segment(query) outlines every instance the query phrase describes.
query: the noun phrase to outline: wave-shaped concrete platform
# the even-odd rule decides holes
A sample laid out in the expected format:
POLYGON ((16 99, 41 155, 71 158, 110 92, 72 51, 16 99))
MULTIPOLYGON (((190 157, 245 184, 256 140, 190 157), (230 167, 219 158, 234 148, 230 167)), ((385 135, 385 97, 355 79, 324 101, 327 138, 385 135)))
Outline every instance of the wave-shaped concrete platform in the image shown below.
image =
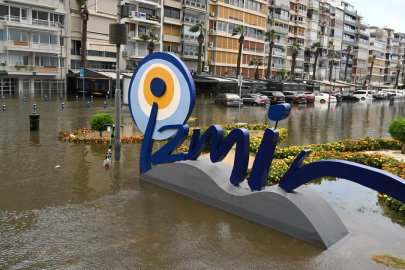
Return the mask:
POLYGON ((276 186, 268 187, 260 191, 252 192, 245 181, 238 186, 232 185, 229 180, 232 167, 222 162, 213 164, 208 158, 201 158, 195 161, 176 162, 156 167, 141 176, 141 178, 216 207, 270 227, 290 235, 327 249, 348 234, 348 230, 335 212, 325 200, 313 190, 305 186, 297 188, 294 192, 288 193, 276 186))

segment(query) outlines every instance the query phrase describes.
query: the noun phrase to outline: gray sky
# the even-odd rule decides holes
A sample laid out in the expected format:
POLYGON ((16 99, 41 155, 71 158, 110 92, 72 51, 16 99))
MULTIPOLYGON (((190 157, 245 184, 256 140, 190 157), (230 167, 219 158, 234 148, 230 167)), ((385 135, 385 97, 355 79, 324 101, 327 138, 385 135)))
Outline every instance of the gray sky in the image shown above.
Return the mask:
POLYGON ((404 14, 405 10, 405 0, 348 0, 348 2, 354 6, 355 10, 361 13, 360 14, 364 16, 364 22, 368 23, 374 26, 383 27, 387 26, 393 29, 397 32, 405 33, 405 18, 404 14))

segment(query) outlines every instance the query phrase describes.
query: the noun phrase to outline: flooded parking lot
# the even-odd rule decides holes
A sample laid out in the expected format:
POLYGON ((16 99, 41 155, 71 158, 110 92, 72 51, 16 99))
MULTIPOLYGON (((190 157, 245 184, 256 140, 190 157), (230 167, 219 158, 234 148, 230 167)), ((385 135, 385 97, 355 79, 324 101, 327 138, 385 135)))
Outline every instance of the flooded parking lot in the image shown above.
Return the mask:
MULTIPOLYGON (((310 244, 143 181, 139 179, 139 144, 122 145, 122 161, 107 171, 101 167, 108 146, 90 146, 61 142, 55 137, 59 130, 70 130, 89 125, 91 116, 99 111, 114 114, 114 100, 107 100, 107 108, 103 109, 103 100, 93 100, 89 109, 82 109, 82 100, 76 101, 74 97, 48 96, 48 103, 41 98, 27 97, 25 104, 20 97, 6 97, 7 110, 0 115, 1 172, 0 183, 0 269, 241 269, 386 269, 370 260, 374 253, 401 256, 405 253, 405 223, 389 214, 378 203, 376 192, 344 180, 330 181, 309 185, 328 201, 346 225, 350 234, 330 249, 326 251, 310 244), (32 103, 37 101, 37 111, 41 116, 39 132, 29 132, 28 114, 32 112, 32 103), (65 110, 61 109, 61 101, 65 100, 65 110)), ((381 101, 368 100, 355 103, 293 105, 290 117, 279 124, 289 130, 289 137, 282 145, 304 145, 358 137, 388 137, 388 124, 397 116, 404 116, 405 100, 381 101)), ((213 124, 227 124, 239 122, 273 124, 267 119, 267 107, 224 108, 213 104, 213 99, 199 97, 192 115, 196 120, 189 125, 205 126, 213 124)), ((132 120, 127 107, 123 107, 122 123, 132 120)), ((140 134, 134 126, 124 126, 124 134, 140 134)))

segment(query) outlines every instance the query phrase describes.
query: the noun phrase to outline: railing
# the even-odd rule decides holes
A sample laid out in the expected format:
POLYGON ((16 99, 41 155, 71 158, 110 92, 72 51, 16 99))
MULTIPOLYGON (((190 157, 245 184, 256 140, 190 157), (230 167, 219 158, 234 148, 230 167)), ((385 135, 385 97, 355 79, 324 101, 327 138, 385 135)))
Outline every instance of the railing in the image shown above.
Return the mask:
POLYGON ((350 12, 357 13, 357 12, 356 9, 355 11, 353 7, 349 6, 344 6, 344 8, 345 10, 350 12))
POLYGON ((354 21, 351 17, 345 16, 344 19, 346 21, 354 23, 357 23, 355 19, 354 21))
POLYGON ((194 35, 182 34, 182 38, 187 39, 193 40, 197 40, 198 39, 198 35, 194 35))
POLYGON ((160 4, 160 1, 158 0, 145 0, 145 1, 154 3, 159 4, 160 4))
POLYGON ((358 29, 357 28, 357 33, 364 35, 369 36, 369 33, 364 30, 358 29))
POLYGON ((260 53, 264 53, 264 50, 254 49, 256 48, 243 47, 243 50, 249 52, 260 53))
POLYGON ((272 67, 279 68, 285 68, 286 66, 286 64, 282 63, 272 63, 272 67))
POLYGON ((295 23, 298 24, 305 25, 306 23, 305 19, 304 21, 302 21, 296 20, 295 23))
POLYGON ((319 16, 314 14, 310 14, 309 16, 308 14, 307 20, 312 20, 319 21, 319 16))
POLYGON ((57 73, 59 72, 59 68, 57 67, 42 67, 30 65, 16 65, 14 66, 0 66, 0 70, 4 70, 8 72, 28 72, 33 73, 31 72, 46 73, 57 73))
MULTIPOLYGON (((48 27, 53 27, 57 28, 59 27, 59 23, 58 22, 43 20, 37 19, 33 19, 30 21, 27 17, 23 17, 8 15, 4 15, 6 16, 0 16, 0 21, 8 21, 12 22, 17 23, 32 25, 36 25, 48 27)), ((63 25, 61 25, 61 28, 63 28, 63 25)))
POLYGON ((308 8, 319 9, 319 2, 315 3, 310 2, 308 5, 308 8))
MULTIPOLYGON (((33 2, 38 3, 49 6, 50 5, 57 5, 59 4, 59 0, 30 0, 28 1, 21 1, 23 2, 33 2)), ((21 2, 20 0, 16 2, 21 2)))
POLYGON ((190 0, 184 0, 183 3, 183 4, 193 6, 204 9, 206 9, 206 3, 201 4, 201 3, 190 0))
MULTIPOLYGON (((184 51, 182 52, 184 56, 193 56, 198 57, 198 52, 190 51, 184 51)), ((201 56, 204 57, 204 53, 202 51, 201 56)))
POLYGON ((353 33, 356 33, 356 30, 346 27, 343 28, 344 30, 345 31, 353 33))
POLYGON ((281 16, 280 14, 274 13, 268 13, 268 14, 270 17, 279 19, 287 21, 289 20, 289 17, 287 16, 281 16))
POLYGON ((44 44, 36 43, 25 41, 14 41, 10 40, 8 41, 4 41, 5 45, 8 47, 24 48, 31 49, 38 49, 46 51, 55 50, 60 50, 60 48, 59 44, 44 44))
POLYGON ((224 2, 224 3, 238 7, 243 8, 244 6, 244 5, 243 1, 233 0, 227 0, 225 1, 224 2))
POLYGON ((149 51, 148 50, 144 50, 138 49, 139 50, 134 50, 129 53, 128 55, 131 57, 143 57, 148 55, 149 53, 149 51))
POLYGON ((247 33, 246 32, 245 37, 253 38, 255 39, 264 40, 265 38, 264 36, 256 34, 247 33))
POLYGON ((274 42, 276 44, 283 45, 287 45, 287 41, 285 40, 279 40, 275 39, 274 42))
POLYGON ((299 32, 294 32, 294 35, 304 36, 306 34, 299 32))
MULTIPOLYGON (((260 13, 262 12, 262 8, 258 7, 255 7, 251 5, 246 5, 245 8, 246 8, 253 11, 260 13)), ((247 0, 246 2, 248 2, 247 0)))
POLYGON ((184 15, 183 17, 183 21, 185 22, 196 23, 202 23, 200 24, 205 25, 205 20, 201 19, 199 19, 192 17, 188 17, 188 15, 184 15))
POLYGON ((351 39, 343 37, 343 39, 344 41, 353 43, 356 41, 353 39, 351 39))
POLYGON ((297 0, 297 3, 302 3, 306 4, 309 2, 306 0, 297 0))
POLYGON ((270 6, 277 8, 282 8, 286 10, 289 10, 290 9, 290 5, 285 4, 278 1, 273 1, 275 2, 270 3, 270 6))
POLYGON ((358 39, 358 41, 364 44, 369 44, 369 41, 367 40, 362 39, 358 39))
POLYGON ((307 12, 303 10, 299 9, 295 11, 298 11, 298 13, 305 15, 307 14, 307 12))
POLYGON ((270 30, 275 30, 277 32, 286 34, 288 33, 288 29, 287 28, 283 28, 270 25, 267 25, 267 28, 270 30))

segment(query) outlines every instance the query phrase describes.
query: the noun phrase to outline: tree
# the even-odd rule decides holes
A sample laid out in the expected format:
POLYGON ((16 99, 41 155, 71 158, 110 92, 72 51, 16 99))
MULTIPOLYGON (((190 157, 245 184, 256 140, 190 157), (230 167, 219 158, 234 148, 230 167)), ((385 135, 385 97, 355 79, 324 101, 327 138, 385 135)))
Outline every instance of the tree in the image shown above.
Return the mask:
POLYGON ((399 79, 402 66, 399 64, 396 66, 397 71, 396 72, 396 89, 398 89, 398 83, 399 79))
POLYGON ((75 0, 80 9, 82 9, 81 15, 82 23, 82 32, 81 57, 81 61, 82 67, 87 67, 87 23, 89 19, 88 2, 88 0, 75 0))
POLYGON ((313 79, 314 81, 316 77, 316 73, 317 61, 319 56, 321 52, 321 43, 319 42, 315 42, 310 46, 311 50, 314 50, 315 52, 315 57, 313 67, 313 79))
POLYGON ((198 50, 198 59, 197 74, 201 74, 201 66, 202 68, 201 61, 202 49, 202 45, 204 41, 204 35, 206 31, 206 29, 204 25, 200 23, 197 23, 190 28, 189 31, 195 33, 199 32, 198 41, 199 45, 198 50))
POLYGON ((155 29, 154 28, 150 29, 149 33, 146 34, 142 34, 139 38, 145 42, 149 42, 147 48, 149 52, 149 54, 153 53, 153 52, 155 48, 155 42, 158 42, 159 40, 159 39, 155 33, 155 29))
POLYGON ((370 84, 371 82, 372 74, 374 63, 375 58, 376 60, 376 55, 369 56, 369 61, 371 61, 371 66, 370 71, 369 78, 370 84))
POLYGON ((390 125, 389 128, 389 132, 392 138, 399 141, 403 144, 402 149, 402 154, 405 154, 405 118, 401 118, 397 117, 390 125))
POLYGON ((350 52, 352 51, 352 47, 350 46, 348 46, 345 52, 347 53, 346 60, 345 71, 344 78, 346 81, 347 77, 347 73, 348 65, 350 57, 350 52))
POLYGON ((286 70, 284 69, 282 69, 276 72, 276 76, 282 77, 281 78, 282 81, 286 76, 286 70))
POLYGON ((366 85, 368 80, 370 80, 370 76, 368 75, 366 75, 364 79, 364 85, 366 85))
POLYGON ((102 113, 98 113, 100 114, 95 114, 91 119, 91 120, 90 124, 92 129, 100 132, 100 137, 102 137, 102 131, 106 131, 107 129, 107 127, 103 125, 110 125, 114 124, 114 120, 112 116, 108 114, 102 113))
POLYGON ((266 78, 269 79, 270 79, 271 75, 272 59, 272 55, 274 46, 274 40, 276 36, 276 33, 274 29, 267 31, 265 34, 266 38, 265 39, 266 42, 269 42, 269 46, 270 48, 268 61, 267 72, 266 78))
POLYGON ((296 59, 298 55, 299 51, 303 50, 297 42, 293 42, 293 44, 289 45, 288 50, 289 48, 292 52, 292 61, 290 77, 293 79, 294 79, 295 75, 295 71, 296 59))
POLYGON ((333 81, 332 80, 332 72, 334 64, 334 58, 339 58, 338 52, 337 54, 335 51, 329 51, 327 56, 326 56, 329 62, 329 69, 330 67, 329 74, 329 82, 333 81))
POLYGON ((237 76, 240 75, 240 71, 241 57, 244 40, 244 36, 245 30, 244 26, 240 25, 238 25, 238 26, 234 28, 232 32, 232 36, 239 35, 240 35, 239 40, 239 48, 237 62, 237 67, 236 72, 237 76))
POLYGON ((255 58, 251 60, 248 65, 250 66, 254 66, 256 67, 255 72, 255 79, 259 79, 259 66, 263 66, 264 63, 262 59, 257 59, 255 58))

